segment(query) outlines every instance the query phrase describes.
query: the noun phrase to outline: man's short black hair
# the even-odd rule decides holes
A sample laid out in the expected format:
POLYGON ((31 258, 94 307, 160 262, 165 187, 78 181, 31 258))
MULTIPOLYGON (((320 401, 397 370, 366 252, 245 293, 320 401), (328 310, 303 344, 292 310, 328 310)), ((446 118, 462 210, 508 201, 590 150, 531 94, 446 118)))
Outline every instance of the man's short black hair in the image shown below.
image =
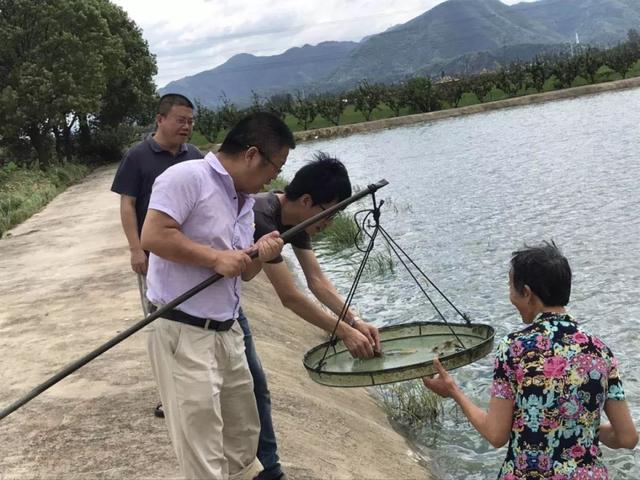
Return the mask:
POLYGON ((192 102, 185 96, 181 94, 175 93, 170 93, 162 96, 160 99, 158 106, 158 114, 165 116, 168 114, 173 106, 184 106, 189 108, 193 110, 194 106, 192 102))
POLYGON ((513 286, 521 295, 524 291, 525 284, 547 306, 564 306, 568 304, 570 298, 572 274, 568 261, 562 254, 554 242, 545 242, 539 246, 533 247, 526 246, 521 250, 512 253, 511 268, 513 286))
POLYGON ((219 151, 230 155, 234 155, 254 146, 267 155, 275 155, 285 147, 291 149, 295 149, 295 141, 292 132, 282 119, 273 114, 266 112, 256 112, 245 117, 238 122, 227 134, 222 144, 219 149, 219 151))
POLYGON ((341 201, 351 196, 352 189, 347 170, 342 162, 323 152, 316 152, 313 160, 297 171, 293 179, 285 188, 286 199, 295 200, 305 194, 309 194, 316 205, 333 202, 334 200, 341 201))

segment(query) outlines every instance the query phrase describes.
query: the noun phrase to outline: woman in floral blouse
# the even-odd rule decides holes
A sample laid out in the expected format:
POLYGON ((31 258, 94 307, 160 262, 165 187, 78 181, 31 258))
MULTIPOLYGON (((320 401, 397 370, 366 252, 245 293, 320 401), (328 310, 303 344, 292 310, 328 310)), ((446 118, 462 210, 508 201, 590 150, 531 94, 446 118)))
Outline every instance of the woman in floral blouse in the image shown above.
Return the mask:
POLYGON ((564 480, 604 480, 609 478, 599 446, 600 441, 611 448, 634 448, 638 440, 638 434, 626 402, 616 359, 611 351, 600 339, 585 332, 565 309, 570 297, 571 271, 568 262, 553 243, 545 243, 538 247, 526 248, 513 254, 509 276, 510 298, 527 327, 504 338, 498 346, 488 411, 484 411, 470 401, 436 359, 434 363, 439 373, 437 377, 424 379, 424 385, 443 397, 451 397, 459 404, 471 423, 494 447, 500 448, 509 440, 508 453, 498 476, 499 480, 541 479, 564 480), (604 409, 610 423, 601 423, 601 413, 604 409))

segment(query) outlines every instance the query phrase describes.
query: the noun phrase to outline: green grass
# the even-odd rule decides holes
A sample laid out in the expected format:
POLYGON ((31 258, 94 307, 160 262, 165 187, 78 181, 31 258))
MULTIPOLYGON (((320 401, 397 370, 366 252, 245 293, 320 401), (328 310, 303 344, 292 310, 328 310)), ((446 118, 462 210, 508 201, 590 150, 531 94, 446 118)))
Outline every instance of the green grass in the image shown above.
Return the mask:
POLYGON ((0 237, 9 229, 22 222, 39 211, 58 194, 70 185, 76 183, 86 176, 89 171, 87 166, 71 163, 59 166, 52 167, 45 171, 37 169, 25 169, 19 168, 11 162, 0 169, 0 237))
POLYGON ((202 146, 209 144, 208 140, 198 131, 197 130, 193 130, 191 137, 189 140, 189 142, 195 145, 202 146))
POLYGON ((271 182, 263 187, 262 192, 266 192, 274 190, 278 190, 283 191, 286 186, 288 185, 289 181, 289 180, 281 176, 278 176, 271 182))
POLYGON ((414 380, 376 387, 376 392, 383 409, 388 416, 395 421, 403 425, 414 429, 437 422, 443 413, 443 404, 441 398, 423 386, 422 382, 418 380, 414 380))
MULTIPOLYGON (((384 251, 376 251, 375 246, 367 261, 364 272, 368 277, 382 277, 395 272, 395 266, 393 254, 387 244, 384 251)), ((379 246, 382 241, 381 239, 375 243, 379 246)))
POLYGON ((328 227, 318 235, 318 239, 332 252, 337 252, 347 248, 354 248, 354 240, 359 229, 351 216, 342 212, 336 216, 328 227))

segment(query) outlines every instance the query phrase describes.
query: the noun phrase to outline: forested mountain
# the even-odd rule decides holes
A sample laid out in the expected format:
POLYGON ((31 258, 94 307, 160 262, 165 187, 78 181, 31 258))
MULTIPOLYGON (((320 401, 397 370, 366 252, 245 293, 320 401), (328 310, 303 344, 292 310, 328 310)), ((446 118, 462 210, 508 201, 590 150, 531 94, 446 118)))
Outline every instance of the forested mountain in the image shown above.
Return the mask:
POLYGON ((619 42, 622 36, 630 29, 640 29, 640 0, 540 0, 533 3, 521 3, 510 7, 515 11, 526 16, 530 19, 546 26, 560 35, 566 41, 575 41, 576 32, 581 42, 602 45, 609 45, 619 42))
POLYGON ((219 103, 221 95, 225 95, 229 100, 240 103, 248 101, 253 90, 263 95, 268 95, 282 91, 294 90, 325 79, 348 55, 358 44, 354 42, 325 42, 314 46, 306 45, 289 49, 281 55, 259 57, 248 54, 236 55, 220 66, 168 84, 161 92, 183 93, 208 105, 214 105, 219 103))
POLYGON ((545 44, 562 42, 561 36, 536 22, 531 22, 523 15, 497 0, 449 0, 414 19, 389 31, 370 37, 359 45, 331 76, 331 80, 339 82, 352 79, 367 78, 371 80, 391 80, 426 69, 432 64, 446 62, 472 52, 492 51, 498 48, 519 44, 545 44))
POLYGON ((171 91, 184 93, 209 105, 217 105, 223 92, 229 100, 241 104, 248 104, 252 90, 264 96, 283 91, 292 92, 303 89, 307 92, 347 89, 364 79, 374 82, 388 82, 418 74, 429 75, 467 73, 494 68, 502 62, 530 58, 540 52, 558 50, 576 41, 576 33, 580 42, 603 46, 613 44, 624 39, 630 28, 640 29, 640 0, 544 0, 507 6, 499 0, 448 0, 410 21, 366 38, 359 42, 325 42, 318 45, 290 49, 280 55, 261 57, 245 54, 237 55, 219 67, 169 83, 160 93, 171 91))

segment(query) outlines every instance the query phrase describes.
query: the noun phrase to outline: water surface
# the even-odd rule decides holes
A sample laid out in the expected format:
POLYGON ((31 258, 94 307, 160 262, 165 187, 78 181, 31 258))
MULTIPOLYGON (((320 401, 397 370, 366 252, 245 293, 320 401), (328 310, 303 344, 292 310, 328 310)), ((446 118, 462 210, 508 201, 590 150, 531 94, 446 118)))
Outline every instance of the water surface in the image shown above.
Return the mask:
MULTIPOLYGON (((640 88, 505 110, 300 145, 292 153, 283 173, 289 178, 318 149, 339 156, 347 166, 354 184, 363 186, 385 177, 391 183, 378 193, 387 202, 382 208, 382 224, 450 299, 477 322, 491 324, 497 331, 496 339, 522 326, 519 316, 508 300, 507 271, 511 252, 526 243, 534 243, 553 238, 570 260, 574 274, 570 311, 591 332, 601 337, 620 359, 624 385, 636 422, 640 417, 640 327, 640 162, 637 154, 640 143, 640 88)), ((437 475, 443 479, 495 479, 507 449, 495 450, 476 433, 448 402, 442 427, 417 432, 421 448, 433 459, 437 475)), ((362 316, 380 326, 405 322, 439 320, 433 309, 398 263, 394 273, 382 277, 368 274, 361 282, 354 301, 362 316)), ((479 404, 487 405, 492 368, 491 355, 453 373, 466 392, 479 404)), ((348 292, 360 254, 330 255, 319 246, 321 264, 343 295, 348 292)), ((640 452, 605 449, 604 458, 613 479, 636 480, 640 477, 640 452)), ((460 321, 444 303, 441 310, 453 321, 460 321)))

